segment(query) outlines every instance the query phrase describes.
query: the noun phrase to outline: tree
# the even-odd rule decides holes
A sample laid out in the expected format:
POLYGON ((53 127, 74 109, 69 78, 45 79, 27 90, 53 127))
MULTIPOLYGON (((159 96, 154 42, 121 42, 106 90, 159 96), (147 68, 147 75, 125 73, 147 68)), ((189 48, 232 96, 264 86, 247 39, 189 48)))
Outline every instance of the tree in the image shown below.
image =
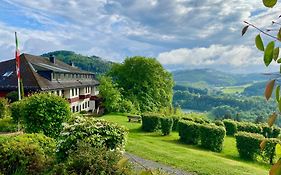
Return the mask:
POLYGON ((172 74, 165 70, 163 67, 156 59, 137 56, 136 57, 126 58, 123 64, 114 64, 109 74, 121 90, 121 94, 125 97, 123 98, 130 100, 134 104, 139 106, 141 112, 150 111, 156 111, 163 107, 167 107, 171 106, 173 91, 172 92, 173 84, 172 74))
POLYGON ((99 91, 100 94, 103 98, 103 104, 108 112, 117 112, 119 107, 119 105, 121 102, 122 101, 121 94, 116 84, 114 84, 111 77, 103 76, 100 78, 100 82, 99 91))

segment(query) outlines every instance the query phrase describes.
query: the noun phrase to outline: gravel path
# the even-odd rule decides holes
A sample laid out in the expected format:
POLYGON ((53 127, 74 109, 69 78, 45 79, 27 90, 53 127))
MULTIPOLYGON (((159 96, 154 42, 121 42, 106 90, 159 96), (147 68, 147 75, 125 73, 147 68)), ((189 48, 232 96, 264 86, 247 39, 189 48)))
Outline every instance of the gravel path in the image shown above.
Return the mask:
POLYGON ((145 169, 145 168, 150 169, 159 169, 159 170, 169 174, 172 175, 193 175, 195 174, 185 172, 185 171, 179 169, 173 168, 169 166, 156 162, 150 160, 144 159, 130 153, 125 153, 125 155, 129 160, 129 161, 133 163, 136 170, 139 171, 145 169))

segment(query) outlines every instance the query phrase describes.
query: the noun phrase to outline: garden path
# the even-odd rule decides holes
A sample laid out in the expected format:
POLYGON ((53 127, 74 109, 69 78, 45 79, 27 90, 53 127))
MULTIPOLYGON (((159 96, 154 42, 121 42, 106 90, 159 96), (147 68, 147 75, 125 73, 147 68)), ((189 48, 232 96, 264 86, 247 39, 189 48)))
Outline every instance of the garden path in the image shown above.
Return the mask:
POLYGON ((153 169, 151 170, 157 169, 163 172, 167 173, 171 175, 196 175, 193 173, 189 173, 179 169, 171 167, 171 166, 166 165, 153 161, 145 159, 142 158, 133 154, 129 153, 126 152, 125 155, 129 160, 129 161, 133 163, 134 167, 137 171, 139 171, 147 169, 153 169))

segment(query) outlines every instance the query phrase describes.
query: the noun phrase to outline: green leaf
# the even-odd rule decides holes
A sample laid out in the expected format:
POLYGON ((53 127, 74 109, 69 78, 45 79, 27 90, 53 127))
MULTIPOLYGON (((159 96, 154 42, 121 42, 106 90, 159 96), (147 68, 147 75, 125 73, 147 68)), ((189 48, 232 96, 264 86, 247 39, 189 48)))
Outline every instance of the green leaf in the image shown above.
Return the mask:
POLYGON ((274 41, 271 41, 271 43, 270 41, 266 47, 264 54, 264 62, 267 67, 271 62, 273 58, 274 46, 275 45, 274 41))
POLYGON ((271 8, 275 6, 277 2, 277 0, 263 0, 264 7, 265 6, 271 8))
POLYGON ((279 53, 279 47, 278 47, 274 49, 273 55, 273 59, 276 61, 278 59, 279 53))
POLYGON ((272 80, 268 82, 266 86, 266 88, 264 94, 267 100, 269 100, 270 96, 271 97, 273 89, 275 84, 275 80, 272 80))
POLYGON ((281 59, 280 57, 277 61, 277 63, 281 63, 281 59))
POLYGON ((276 94, 275 92, 276 100, 278 103, 280 100, 280 86, 279 84, 276 88, 276 94))
POLYGON ((264 45, 262 40, 260 34, 258 34, 255 39, 255 43, 257 48, 262 51, 264 51, 264 45))
POLYGON ((280 144, 276 144, 275 151, 277 158, 280 158, 281 156, 281 145, 280 144))
POLYGON ((278 104, 279 110, 281 113, 281 103, 280 98, 278 104))
POLYGON ((277 38, 280 42, 281 40, 281 28, 280 28, 277 34, 277 38))
POLYGON ((242 30, 242 36, 247 32, 249 25, 245 26, 242 30))

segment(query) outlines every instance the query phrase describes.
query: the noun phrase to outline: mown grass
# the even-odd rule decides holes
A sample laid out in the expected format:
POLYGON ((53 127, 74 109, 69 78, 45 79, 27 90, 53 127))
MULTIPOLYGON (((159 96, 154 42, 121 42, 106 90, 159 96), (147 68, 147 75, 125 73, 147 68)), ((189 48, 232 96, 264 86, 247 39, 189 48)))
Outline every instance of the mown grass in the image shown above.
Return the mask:
POLYGON ((126 151, 147 159, 153 160, 159 162, 178 168, 201 175, 263 175, 268 174, 269 167, 270 166, 262 163, 245 161, 240 159, 235 144, 235 138, 231 137, 226 137, 223 150, 221 153, 216 153, 202 149, 197 146, 183 144, 178 141, 179 137, 177 132, 173 132, 170 136, 163 136, 159 133, 147 133, 140 131, 141 124, 137 123, 129 123, 126 117, 121 115, 106 115, 101 118, 106 120, 118 123, 129 129, 128 142, 126 147, 126 151))

